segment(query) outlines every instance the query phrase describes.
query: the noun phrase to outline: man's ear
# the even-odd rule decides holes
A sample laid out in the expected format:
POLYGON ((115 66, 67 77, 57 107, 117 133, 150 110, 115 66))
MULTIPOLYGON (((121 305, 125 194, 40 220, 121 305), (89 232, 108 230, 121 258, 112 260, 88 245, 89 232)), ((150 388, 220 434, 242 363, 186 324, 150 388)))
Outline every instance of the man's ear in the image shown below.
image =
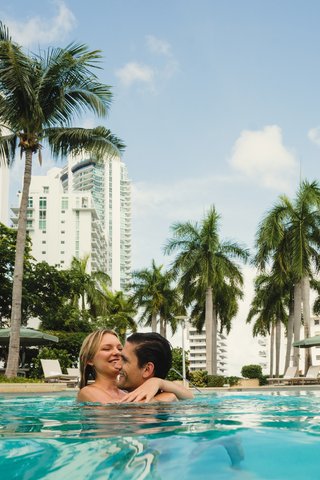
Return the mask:
POLYGON ((151 362, 147 362, 143 368, 143 373, 142 375, 145 380, 154 376, 154 372, 155 368, 153 363, 151 362))

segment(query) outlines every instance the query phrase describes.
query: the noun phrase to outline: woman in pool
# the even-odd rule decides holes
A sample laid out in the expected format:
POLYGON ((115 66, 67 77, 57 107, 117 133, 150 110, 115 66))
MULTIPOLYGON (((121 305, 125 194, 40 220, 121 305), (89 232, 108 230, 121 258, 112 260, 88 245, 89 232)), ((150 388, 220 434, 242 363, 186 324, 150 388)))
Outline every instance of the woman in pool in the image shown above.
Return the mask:
MULTIPOLYGON (((129 394, 118 388, 117 379, 120 373, 126 374, 122 370, 122 358, 123 356, 128 364, 129 359, 122 354, 123 349, 120 341, 115 332, 106 329, 96 331, 90 334, 85 338, 80 351, 80 390, 78 394, 78 400, 82 402, 95 402, 104 404, 108 403, 136 401, 150 401, 154 398, 155 401, 173 401, 178 398, 181 399, 192 398, 192 393, 188 390, 181 386, 154 376, 152 372, 150 374, 148 369, 153 367, 152 361, 147 361, 146 366, 141 367, 137 364, 134 371, 134 369, 127 369, 127 376, 139 377, 141 373, 141 380, 133 388, 140 387, 129 394), (88 379, 90 375, 95 381, 88 385, 88 379), (166 392, 158 393, 160 389, 166 392), (128 370, 130 370, 130 375, 128 375, 128 370)), ((152 343, 156 343, 158 348, 160 342, 160 350, 164 343, 169 345, 166 339, 155 333, 148 334, 136 334, 131 337, 139 337, 134 340, 143 344, 148 343, 149 350, 152 343)), ((167 360, 168 364, 168 371, 171 365, 171 348, 167 360)), ((135 361, 135 355, 131 355, 131 366, 135 361)), ((165 344, 165 348, 168 354, 168 348, 165 344)))

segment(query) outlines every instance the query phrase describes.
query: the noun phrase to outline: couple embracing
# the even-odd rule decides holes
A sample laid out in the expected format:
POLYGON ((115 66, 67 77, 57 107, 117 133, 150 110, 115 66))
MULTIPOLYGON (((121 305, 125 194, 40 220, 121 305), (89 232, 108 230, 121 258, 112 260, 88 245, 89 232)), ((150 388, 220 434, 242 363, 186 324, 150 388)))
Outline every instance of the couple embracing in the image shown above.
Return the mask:
POLYGON ((158 333, 135 333, 130 336, 123 347, 116 333, 111 330, 104 329, 96 331, 87 336, 82 345, 80 353, 80 390, 77 397, 80 402, 93 402, 101 404, 127 402, 168 402, 193 398, 192 392, 181 385, 164 379, 172 366, 172 354, 170 342, 158 333), (87 384, 90 377, 95 381, 93 383, 87 384))

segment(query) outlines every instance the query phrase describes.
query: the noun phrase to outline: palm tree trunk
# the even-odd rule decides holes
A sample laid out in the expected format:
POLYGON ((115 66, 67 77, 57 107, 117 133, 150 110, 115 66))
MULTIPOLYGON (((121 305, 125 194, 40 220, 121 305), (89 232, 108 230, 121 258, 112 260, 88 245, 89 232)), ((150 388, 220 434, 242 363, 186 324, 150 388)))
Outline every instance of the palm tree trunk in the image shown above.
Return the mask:
POLYGON ((12 297, 11 321, 10 326, 11 330, 10 337, 8 358, 5 375, 9 378, 17 376, 17 372, 19 363, 20 334, 21 318, 22 289, 24 262, 24 257, 26 241, 27 219, 27 212, 29 192, 31 180, 32 166, 32 151, 27 150, 25 154, 25 163, 23 187, 19 212, 16 247, 14 271, 12 297))
POLYGON ((151 324, 151 328, 152 332, 156 332, 157 328, 157 315, 156 313, 152 313, 151 324))
POLYGON ((272 322, 271 326, 270 343, 270 375, 268 376, 272 377, 274 372, 274 333, 274 325, 272 322))
POLYGON ((160 318, 160 335, 161 335, 166 338, 166 325, 165 320, 161 315, 160 318))
POLYGON ((281 336, 281 321, 278 319, 276 323, 276 330, 275 334, 276 350, 275 352, 276 356, 275 375, 278 379, 280 371, 280 356, 281 336))
MULTIPOLYGON (((302 280, 302 294, 303 310, 304 328, 304 332, 305 338, 310 337, 310 281, 308 276, 305 276, 302 280)), ((305 348, 305 376, 312 363, 312 360, 310 348, 305 348)))
POLYGON ((208 286, 206 293, 205 316, 206 340, 206 368, 209 375, 215 375, 217 371, 217 346, 216 341, 217 337, 216 314, 216 309, 213 305, 212 288, 208 286))
POLYGON ((289 306, 289 313, 287 329, 287 346, 286 350, 285 367, 284 372, 287 372, 286 371, 290 365, 291 352, 292 348, 293 329, 294 323, 294 304, 293 293, 291 289, 290 293, 289 306))
MULTIPOLYGON (((301 317, 301 282, 298 283, 294 285, 294 342, 299 341, 300 339, 301 317)), ((299 360, 300 352, 298 347, 294 347, 293 362, 293 366, 296 366, 299 371, 299 360)))

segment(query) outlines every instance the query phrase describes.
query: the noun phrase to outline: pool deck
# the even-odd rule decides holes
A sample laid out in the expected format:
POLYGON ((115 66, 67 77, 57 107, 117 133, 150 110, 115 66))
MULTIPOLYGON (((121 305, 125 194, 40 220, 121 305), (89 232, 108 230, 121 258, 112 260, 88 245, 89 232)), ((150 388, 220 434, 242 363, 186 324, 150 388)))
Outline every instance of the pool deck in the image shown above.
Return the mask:
MULTIPOLYGON (((78 388, 73 386, 71 387, 66 383, 0 383, 0 393, 42 393, 61 392, 65 391, 72 392, 72 391, 76 392, 78 388)), ((307 385, 281 385, 245 387, 240 386, 228 387, 199 388, 200 393, 227 392, 253 392, 258 393, 262 392, 283 391, 293 391, 320 390, 320 384, 309 384, 307 385)))

